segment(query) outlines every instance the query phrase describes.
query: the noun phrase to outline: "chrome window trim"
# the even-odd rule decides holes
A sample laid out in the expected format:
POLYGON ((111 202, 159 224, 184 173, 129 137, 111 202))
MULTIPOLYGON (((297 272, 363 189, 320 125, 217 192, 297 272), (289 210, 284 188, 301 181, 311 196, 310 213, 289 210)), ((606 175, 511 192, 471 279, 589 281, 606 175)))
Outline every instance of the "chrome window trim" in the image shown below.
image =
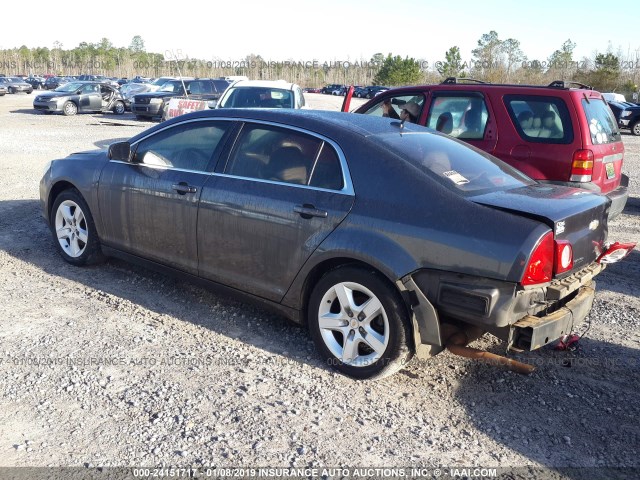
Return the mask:
MULTIPOLYGON (((140 165, 149 168, 155 168, 218 176, 232 178, 255 181, 261 183, 267 183, 311 189, 325 192, 338 193, 354 196, 355 194, 349 168, 344 153, 337 143, 322 134, 294 126, 270 121, 246 118, 244 117, 206 117, 186 120, 170 125, 155 131, 139 139, 135 142, 131 144, 131 150, 141 142, 168 129, 189 123, 209 121, 220 121, 241 122, 244 124, 259 124, 292 130, 314 137, 331 145, 336 152, 342 169, 343 188, 340 190, 334 190, 284 182, 279 182, 254 178, 231 175, 224 173, 219 173, 204 171, 197 171, 172 167, 146 165, 139 163, 128 162, 117 160, 109 160, 110 162, 121 163, 132 165, 140 165)), ((239 137, 240 131, 234 140, 233 150, 235 143, 239 137)))

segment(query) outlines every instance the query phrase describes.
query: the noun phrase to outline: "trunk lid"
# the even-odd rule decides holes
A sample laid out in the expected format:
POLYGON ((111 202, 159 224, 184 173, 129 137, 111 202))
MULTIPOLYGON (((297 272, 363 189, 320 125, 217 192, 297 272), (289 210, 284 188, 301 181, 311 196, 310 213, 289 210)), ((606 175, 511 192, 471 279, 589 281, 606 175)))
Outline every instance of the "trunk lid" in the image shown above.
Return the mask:
POLYGON ((556 240, 566 240, 572 244, 574 262, 573 269, 558 276, 560 278, 585 267, 597 259, 604 247, 608 231, 607 218, 610 202, 606 196, 590 193, 584 190, 559 186, 539 184, 510 190, 492 192, 469 198, 473 202, 533 219, 544 223, 552 229, 556 240))

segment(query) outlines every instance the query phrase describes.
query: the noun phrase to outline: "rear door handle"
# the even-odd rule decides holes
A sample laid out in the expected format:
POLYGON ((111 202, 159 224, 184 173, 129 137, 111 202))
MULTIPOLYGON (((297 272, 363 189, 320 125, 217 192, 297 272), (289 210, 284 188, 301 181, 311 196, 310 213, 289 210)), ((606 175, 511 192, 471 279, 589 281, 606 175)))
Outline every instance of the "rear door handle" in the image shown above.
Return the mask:
POLYGON ((326 218, 328 217, 328 213, 329 212, 317 209, 313 205, 307 204, 301 205, 303 206, 298 205, 294 207, 294 212, 300 214, 301 218, 309 219, 313 217, 326 218))
POLYGON ((186 182, 180 182, 180 183, 172 185, 172 189, 178 193, 178 194, 183 195, 189 193, 195 193, 197 192, 197 188, 193 186, 188 185, 186 182))

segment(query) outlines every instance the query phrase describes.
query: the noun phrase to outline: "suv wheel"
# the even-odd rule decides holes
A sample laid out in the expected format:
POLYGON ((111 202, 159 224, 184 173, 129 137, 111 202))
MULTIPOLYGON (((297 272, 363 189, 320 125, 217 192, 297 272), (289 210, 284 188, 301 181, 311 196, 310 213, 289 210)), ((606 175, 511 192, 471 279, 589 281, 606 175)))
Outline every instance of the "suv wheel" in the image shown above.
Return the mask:
POLYGON ((405 305, 398 294, 387 282, 374 272, 360 268, 345 266, 331 271, 321 278, 311 294, 308 309, 309 328, 317 349, 328 364, 345 375, 360 379, 380 378, 393 374, 405 365, 412 356, 409 346, 410 334, 408 314, 405 305))
POLYGON ((636 136, 640 136, 640 120, 638 120, 630 127, 631 131, 632 134, 636 136))

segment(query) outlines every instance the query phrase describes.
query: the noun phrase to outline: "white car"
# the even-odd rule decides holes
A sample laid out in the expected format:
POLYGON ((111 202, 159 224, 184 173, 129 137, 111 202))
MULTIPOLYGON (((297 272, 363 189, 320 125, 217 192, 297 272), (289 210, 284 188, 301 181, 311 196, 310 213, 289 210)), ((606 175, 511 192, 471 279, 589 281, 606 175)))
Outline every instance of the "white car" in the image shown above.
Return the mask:
POLYGON ((216 105, 216 108, 287 108, 300 109, 305 107, 305 99, 302 90, 298 85, 281 80, 273 81, 259 80, 261 81, 249 80, 241 80, 234 83, 227 88, 216 105))

